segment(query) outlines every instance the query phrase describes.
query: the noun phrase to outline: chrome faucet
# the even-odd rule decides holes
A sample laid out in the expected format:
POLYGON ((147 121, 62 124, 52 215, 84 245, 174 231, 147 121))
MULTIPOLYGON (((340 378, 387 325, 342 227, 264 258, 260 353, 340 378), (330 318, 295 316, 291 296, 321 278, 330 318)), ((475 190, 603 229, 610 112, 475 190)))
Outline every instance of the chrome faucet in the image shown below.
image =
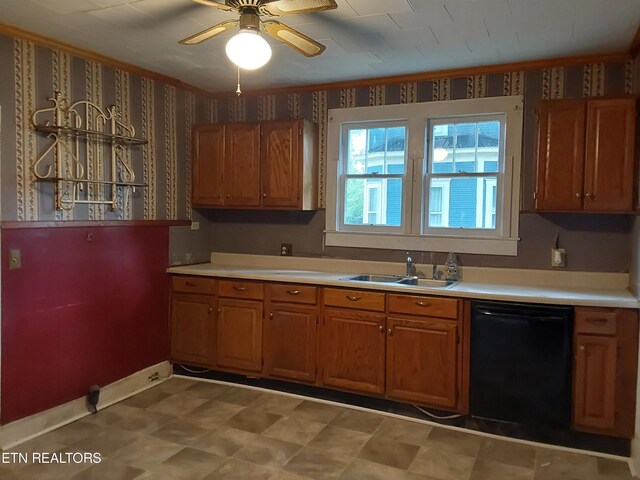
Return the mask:
POLYGON ((406 276, 409 277, 415 277, 416 275, 416 268, 412 258, 410 252, 406 252, 407 257, 406 260, 406 276))

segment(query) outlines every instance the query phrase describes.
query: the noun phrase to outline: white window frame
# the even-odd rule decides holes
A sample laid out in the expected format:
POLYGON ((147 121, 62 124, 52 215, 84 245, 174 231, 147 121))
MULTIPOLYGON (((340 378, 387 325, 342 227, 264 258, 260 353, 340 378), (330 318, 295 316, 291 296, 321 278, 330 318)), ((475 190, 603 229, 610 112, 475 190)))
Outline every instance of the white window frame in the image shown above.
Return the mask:
POLYGON ((338 109, 330 109, 328 114, 326 212, 325 244, 329 246, 400 249, 504 255, 517 256, 522 144, 523 96, 505 96, 466 100, 460 100, 338 109), (424 199, 425 187, 422 175, 426 166, 425 152, 428 120, 444 117, 491 115, 505 114, 504 183, 502 214, 505 221, 502 231, 493 236, 467 235, 463 237, 454 235, 429 235, 423 233, 422 224, 428 213, 423 211, 427 205, 424 199), (374 228, 357 231, 342 230, 340 224, 343 196, 338 198, 342 150, 342 129, 344 124, 383 122, 405 121, 408 129, 406 145, 407 161, 403 183, 403 224, 407 227, 397 232, 379 231, 374 228))

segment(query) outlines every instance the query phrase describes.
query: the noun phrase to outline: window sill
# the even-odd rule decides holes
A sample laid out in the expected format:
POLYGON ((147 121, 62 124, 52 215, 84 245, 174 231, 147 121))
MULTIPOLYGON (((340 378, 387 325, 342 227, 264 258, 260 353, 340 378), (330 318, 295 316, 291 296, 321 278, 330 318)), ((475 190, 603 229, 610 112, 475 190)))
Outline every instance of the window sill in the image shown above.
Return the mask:
POLYGON ((465 253, 492 255, 517 256, 517 247, 519 239, 515 238, 475 238, 469 237, 465 238, 455 237, 436 236, 397 235, 373 233, 325 231, 325 245, 359 248, 371 248, 405 250, 412 250, 465 253))

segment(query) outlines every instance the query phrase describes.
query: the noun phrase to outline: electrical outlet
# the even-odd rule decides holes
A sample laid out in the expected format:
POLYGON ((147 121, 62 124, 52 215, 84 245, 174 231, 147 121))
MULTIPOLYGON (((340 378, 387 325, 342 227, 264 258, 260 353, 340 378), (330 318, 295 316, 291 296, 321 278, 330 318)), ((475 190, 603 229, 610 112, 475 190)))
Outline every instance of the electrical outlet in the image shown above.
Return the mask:
POLYGON ((18 249, 10 249, 9 252, 9 270, 16 269, 20 269, 21 267, 21 251, 18 249))
POLYGON ((566 267, 566 253, 564 248, 551 248, 551 267, 566 267))
POLYGON ((192 221, 191 224, 191 230, 199 230, 200 228, 200 223, 197 221, 192 221))
POLYGON ((280 255, 283 256, 292 256, 292 244, 286 244, 284 242, 281 246, 280 255))

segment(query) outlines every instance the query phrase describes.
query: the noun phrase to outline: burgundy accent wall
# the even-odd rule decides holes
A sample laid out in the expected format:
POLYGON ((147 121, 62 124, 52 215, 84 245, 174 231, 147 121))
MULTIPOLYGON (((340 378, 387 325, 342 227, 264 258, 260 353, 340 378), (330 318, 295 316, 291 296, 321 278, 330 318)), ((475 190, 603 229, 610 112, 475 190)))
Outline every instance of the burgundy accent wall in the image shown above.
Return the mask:
POLYGON ((2 320, 1 385, 2 389, 0 423, 5 424, 84 396, 92 384, 103 386, 152 365, 168 359, 169 282, 166 272, 168 253, 168 226, 97 226, 89 227, 7 229, 1 232, 2 258, 2 320), (9 249, 20 249, 23 267, 15 270, 8 270, 9 249))

